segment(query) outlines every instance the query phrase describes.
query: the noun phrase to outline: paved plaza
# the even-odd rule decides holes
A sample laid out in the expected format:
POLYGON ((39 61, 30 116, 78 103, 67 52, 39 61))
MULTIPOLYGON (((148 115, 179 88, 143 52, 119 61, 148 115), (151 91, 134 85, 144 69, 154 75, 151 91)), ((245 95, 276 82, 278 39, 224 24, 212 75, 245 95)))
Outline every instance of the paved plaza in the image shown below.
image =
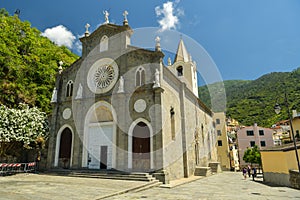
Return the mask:
POLYGON ((146 182, 113 180, 104 179, 84 178, 67 177, 32 174, 19 174, 14 176, 0 177, 0 199, 26 200, 37 199, 41 200, 46 199, 80 199, 84 200, 101 199, 110 195, 107 199, 162 199, 166 200, 183 199, 236 199, 240 200, 247 199, 268 199, 272 200, 293 199, 300 199, 300 190, 284 187, 269 186, 264 184, 259 180, 255 182, 248 178, 244 180, 240 172, 225 172, 208 177, 196 179, 186 179, 172 182, 173 187, 169 188, 164 188, 160 187, 152 188, 139 192, 132 192, 134 188, 147 184, 146 182), (188 180, 192 182, 187 183, 188 180), (179 185, 174 187, 177 183, 179 185))
POLYGON ((219 174, 208 177, 202 178, 198 180, 169 189, 161 188, 155 188, 138 193, 128 193, 121 195, 109 198, 110 199, 150 199, 179 200, 183 200, 187 199, 193 200, 197 199, 204 200, 227 200, 231 199, 240 200, 246 200, 250 199, 261 200, 268 200, 300 199, 300 190, 296 190, 291 188, 285 187, 275 187, 265 185, 261 183, 261 179, 255 182, 248 178, 249 179, 244 180, 240 172, 224 172, 219 174))
POLYGON ((45 175, 31 174, 19 174, 12 176, 0 177, 0 199, 25 200, 65 200, 69 199, 76 200, 83 200, 87 199, 89 200, 98 199, 104 196, 137 187, 145 183, 146 182, 134 181, 129 181, 113 180, 105 179, 85 178, 81 178, 58 176, 45 175))

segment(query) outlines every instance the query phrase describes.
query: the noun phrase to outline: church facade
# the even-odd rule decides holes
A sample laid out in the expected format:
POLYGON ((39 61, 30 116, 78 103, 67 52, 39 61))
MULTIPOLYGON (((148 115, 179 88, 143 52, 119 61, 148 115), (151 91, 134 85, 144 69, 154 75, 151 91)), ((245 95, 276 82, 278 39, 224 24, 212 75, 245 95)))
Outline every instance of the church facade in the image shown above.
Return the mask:
POLYGON ((197 166, 206 166, 217 159, 216 144, 216 132, 214 127, 212 111, 205 106, 198 97, 196 63, 192 61, 182 40, 180 40, 173 64, 170 59, 165 67, 163 60, 164 55, 161 50, 159 37, 155 41, 155 50, 142 49, 131 45, 130 40, 133 30, 129 27, 126 14, 122 25, 111 24, 107 21, 91 34, 87 30, 84 37, 80 39, 82 43, 82 56, 69 67, 59 72, 52 97, 53 111, 50 124, 50 136, 47 160, 47 167, 52 168, 62 168, 100 170, 117 170, 127 172, 139 172, 162 173, 169 180, 192 176, 197 166))

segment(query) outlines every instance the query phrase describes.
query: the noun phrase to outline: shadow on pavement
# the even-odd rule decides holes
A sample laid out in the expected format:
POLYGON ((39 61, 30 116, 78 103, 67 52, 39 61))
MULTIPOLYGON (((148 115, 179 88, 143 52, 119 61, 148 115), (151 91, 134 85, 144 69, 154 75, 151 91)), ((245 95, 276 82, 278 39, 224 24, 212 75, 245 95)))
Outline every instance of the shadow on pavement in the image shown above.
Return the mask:
POLYGON ((274 183, 266 182, 263 180, 263 177, 257 177, 254 179, 254 183, 255 182, 271 187, 287 187, 285 186, 279 185, 274 183))

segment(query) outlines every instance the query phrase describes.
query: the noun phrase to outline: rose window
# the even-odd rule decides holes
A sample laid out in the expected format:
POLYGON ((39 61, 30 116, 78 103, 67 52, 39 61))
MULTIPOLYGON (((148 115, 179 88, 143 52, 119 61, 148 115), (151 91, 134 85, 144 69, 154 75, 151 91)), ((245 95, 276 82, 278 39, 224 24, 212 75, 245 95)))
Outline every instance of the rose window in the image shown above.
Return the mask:
POLYGON ((95 72, 93 79, 96 87, 102 89, 108 87, 113 81, 115 76, 115 72, 113 67, 109 65, 105 65, 98 68, 95 72))
POLYGON ((94 62, 94 63, 89 70, 87 77, 87 83, 90 90, 94 93, 98 94, 102 94, 107 92, 111 90, 114 86, 118 79, 119 73, 119 71, 117 63, 113 60, 109 58, 103 58, 94 62))

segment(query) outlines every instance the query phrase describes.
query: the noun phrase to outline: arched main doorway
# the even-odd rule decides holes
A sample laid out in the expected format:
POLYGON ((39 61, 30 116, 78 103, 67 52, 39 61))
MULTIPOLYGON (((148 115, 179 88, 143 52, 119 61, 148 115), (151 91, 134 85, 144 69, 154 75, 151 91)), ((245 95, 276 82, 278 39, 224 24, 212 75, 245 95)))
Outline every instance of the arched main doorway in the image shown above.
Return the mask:
POLYGON ((58 167, 69 168, 70 168, 71 161, 72 143, 72 131, 67 127, 68 128, 64 128, 60 135, 59 147, 58 162, 58 167))
POLYGON ((149 171, 151 166, 150 161, 150 130, 148 126, 143 122, 139 122, 134 128, 132 134, 132 167, 134 171, 149 171))
POLYGON ((85 148, 83 152, 83 167, 87 166, 86 167, 90 169, 110 169, 115 167, 115 152, 116 130, 116 126, 114 122, 114 116, 111 105, 104 101, 100 101, 93 105, 88 112, 86 117, 85 124, 84 142, 85 148))

